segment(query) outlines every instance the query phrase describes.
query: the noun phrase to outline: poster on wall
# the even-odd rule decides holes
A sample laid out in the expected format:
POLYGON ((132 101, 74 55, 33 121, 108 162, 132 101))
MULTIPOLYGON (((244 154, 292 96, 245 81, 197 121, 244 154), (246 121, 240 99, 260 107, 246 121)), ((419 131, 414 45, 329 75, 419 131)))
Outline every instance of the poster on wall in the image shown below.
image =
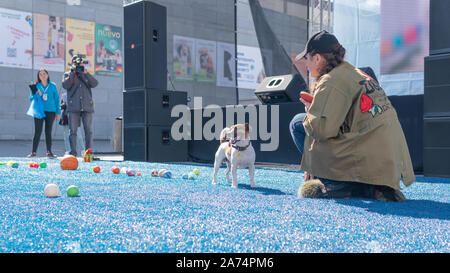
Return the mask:
POLYGON ((196 39, 195 42, 195 80, 198 82, 216 83, 216 42, 212 41, 196 39))
POLYGON ((24 68, 32 68, 32 17, 31 13, 7 9, 0 8, 0 33, 1 37, 0 50, 0 66, 24 68))
POLYGON ((217 45, 217 86, 228 87, 235 87, 236 83, 235 74, 235 46, 234 44, 218 42, 217 45))
MULTIPOLYGON (((266 76, 266 72, 263 65, 263 58, 260 52, 260 48, 238 45, 237 48, 237 79, 239 88, 251 89, 255 89, 262 81, 266 76)), ((271 61, 266 56, 266 61, 271 61)))
POLYGON ((65 18, 61 17, 51 16, 43 14, 34 14, 34 66, 37 70, 42 67, 49 71, 63 72, 65 67, 64 61, 65 25, 65 18))
POLYGON ((174 35, 173 40, 173 59, 174 79, 177 81, 194 81, 194 49, 195 39, 181 36, 174 35))
POLYGON ((429 47, 429 0, 398 0, 394 1, 388 0, 381 0, 380 15, 380 70, 381 74, 393 74, 411 72, 419 72, 424 71, 424 57, 428 55, 429 47))
POLYGON ((93 74, 94 72, 95 58, 94 54, 95 36, 95 23, 93 22, 78 20, 70 18, 66 18, 66 71, 70 69, 68 64, 72 59, 72 55, 82 54, 86 56, 84 60, 88 61, 88 64, 85 64, 85 68, 89 73, 93 74))
POLYGON ((99 24, 97 22, 95 29, 95 39, 96 43, 95 46, 96 50, 95 55, 95 73, 98 75, 102 75, 120 77, 122 74, 123 63, 122 52, 122 32, 121 27, 99 24))

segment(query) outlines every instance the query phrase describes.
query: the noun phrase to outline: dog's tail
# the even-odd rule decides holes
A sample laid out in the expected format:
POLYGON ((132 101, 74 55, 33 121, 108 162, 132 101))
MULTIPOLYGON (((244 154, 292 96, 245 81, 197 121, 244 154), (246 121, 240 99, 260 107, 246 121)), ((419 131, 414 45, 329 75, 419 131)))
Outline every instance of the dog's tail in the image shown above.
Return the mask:
POLYGON ((223 129, 220 134, 220 144, 224 143, 224 142, 228 141, 227 136, 227 135, 230 131, 230 128, 227 127, 223 129))

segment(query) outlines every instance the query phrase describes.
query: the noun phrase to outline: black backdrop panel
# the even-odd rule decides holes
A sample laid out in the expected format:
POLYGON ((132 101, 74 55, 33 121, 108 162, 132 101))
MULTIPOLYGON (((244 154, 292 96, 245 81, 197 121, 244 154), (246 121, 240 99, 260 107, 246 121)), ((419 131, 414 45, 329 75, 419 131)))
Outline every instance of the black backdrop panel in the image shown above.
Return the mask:
POLYGON ((424 116, 450 116, 450 108, 449 104, 450 100, 450 54, 443 54, 425 57, 424 90, 424 116))
MULTIPOLYGON (((415 96, 393 96, 389 98, 396 110, 407 141, 414 169, 418 173, 423 172, 423 95, 415 96)), ((279 146, 276 151, 264 152, 260 151, 261 140, 251 141, 256 153, 256 162, 265 162, 287 164, 299 164, 301 160, 300 155, 291 137, 289 127, 290 122, 296 114, 304 112, 304 105, 300 103, 286 103, 278 105, 280 110, 279 123, 279 130, 280 134, 279 146)), ((219 141, 209 141, 204 139, 202 140, 193 140, 189 141, 189 155, 191 160, 199 162, 209 163, 213 163, 215 153, 219 145, 219 141)), ((194 121, 194 110, 191 110, 192 122, 192 129, 195 126, 194 121)), ((203 118, 203 126, 206 122, 212 118, 203 118)), ((267 112, 270 113, 270 107, 267 112)), ((224 126, 225 124, 225 116, 224 118, 224 126)), ((270 125, 270 117, 268 122, 270 125)), ((257 109, 260 106, 256 105, 257 109)))
POLYGON ((450 18, 449 14, 450 8, 450 0, 431 0, 430 3, 430 55, 446 53, 450 53, 450 18))

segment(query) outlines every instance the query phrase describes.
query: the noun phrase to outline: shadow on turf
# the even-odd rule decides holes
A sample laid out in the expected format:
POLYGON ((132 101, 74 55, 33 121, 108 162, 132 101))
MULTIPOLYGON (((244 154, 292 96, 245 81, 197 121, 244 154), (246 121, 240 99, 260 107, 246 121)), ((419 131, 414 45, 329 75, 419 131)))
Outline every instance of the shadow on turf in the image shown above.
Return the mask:
POLYGON ((423 219, 429 219, 450 220, 450 203, 445 203, 437 201, 427 200, 408 200, 402 203, 377 201, 372 200, 354 199, 346 200, 336 199, 336 202, 343 205, 352 206, 363 208, 370 212, 373 212, 384 215, 389 215, 404 216, 423 219))
POLYGON ((242 189, 250 190, 259 192, 263 194, 264 195, 292 195, 276 189, 274 189, 261 187, 259 186, 255 188, 252 188, 250 185, 246 184, 239 184, 238 187, 242 189))

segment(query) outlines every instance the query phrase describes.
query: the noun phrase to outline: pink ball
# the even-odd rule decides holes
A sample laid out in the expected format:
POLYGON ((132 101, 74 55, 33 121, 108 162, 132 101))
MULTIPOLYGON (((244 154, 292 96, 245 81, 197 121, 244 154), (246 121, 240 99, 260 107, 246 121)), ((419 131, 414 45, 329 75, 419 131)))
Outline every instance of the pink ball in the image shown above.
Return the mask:
POLYGON ((127 172, 126 172, 128 176, 135 176, 136 175, 136 171, 133 169, 128 169, 127 172))

